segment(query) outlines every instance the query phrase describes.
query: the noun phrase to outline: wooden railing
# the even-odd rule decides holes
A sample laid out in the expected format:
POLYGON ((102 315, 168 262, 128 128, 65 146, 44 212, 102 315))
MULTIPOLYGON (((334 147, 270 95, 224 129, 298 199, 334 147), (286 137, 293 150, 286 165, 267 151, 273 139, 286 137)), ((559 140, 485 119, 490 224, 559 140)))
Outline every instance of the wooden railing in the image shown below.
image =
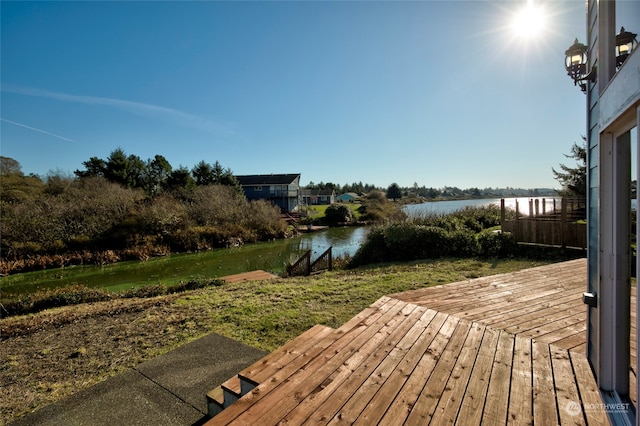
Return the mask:
POLYGON ((502 232, 511 232, 518 243, 524 243, 587 249, 587 226, 585 221, 586 203, 584 199, 572 199, 564 198, 559 201, 555 199, 550 200, 538 199, 529 201, 529 216, 520 215, 518 203, 516 203, 515 219, 511 220, 506 219, 505 202, 501 199, 501 220, 502 232))
POLYGON ((329 247, 326 251, 317 258, 311 265, 311 271, 328 270, 332 270, 332 247, 329 247))
POLYGON ((314 272, 322 270, 332 270, 332 247, 329 247, 326 251, 319 256, 315 261, 311 262, 311 250, 307 250, 294 264, 286 266, 288 276, 307 276, 314 272))

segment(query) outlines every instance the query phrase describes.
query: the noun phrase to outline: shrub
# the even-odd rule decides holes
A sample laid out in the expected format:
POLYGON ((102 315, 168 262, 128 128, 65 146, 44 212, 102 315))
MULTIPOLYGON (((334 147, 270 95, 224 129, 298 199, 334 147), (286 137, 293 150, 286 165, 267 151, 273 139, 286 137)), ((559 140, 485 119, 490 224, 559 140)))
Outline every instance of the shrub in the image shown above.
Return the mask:
POLYGON ((470 257, 477 256, 481 250, 475 233, 468 230, 457 230, 455 231, 451 231, 448 236, 449 251, 449 255, 459 257, 470 257))
POLYGON ((515 254, 518 250, 518 246, 512 234, 507 232, 497 232, 484 232, 478 235, 478 240, 480 251, 480 255, 487 257, 503 257, 515 254))
POLYGON ((344 205, 332 204, 326 208, 325 213, 325 217, 326 223, 330 226, 335 226, 341 224, 350 223, 353 219, 353 214, 352 210, 348 207, 344 205))
POLYGON ((371 232, 351 260, 348 266, 353 267, 371 263, 401 260, 436 258, 445 256, 464 257, 482 256, 491 257, 512 255, 518 252, 518 247, 511 234, 487 231, 485 227, 492 227, 499 222, 499 208, 494 206, 475 208, 471 207, 448 215, 430 214, 378 228, 371 232))

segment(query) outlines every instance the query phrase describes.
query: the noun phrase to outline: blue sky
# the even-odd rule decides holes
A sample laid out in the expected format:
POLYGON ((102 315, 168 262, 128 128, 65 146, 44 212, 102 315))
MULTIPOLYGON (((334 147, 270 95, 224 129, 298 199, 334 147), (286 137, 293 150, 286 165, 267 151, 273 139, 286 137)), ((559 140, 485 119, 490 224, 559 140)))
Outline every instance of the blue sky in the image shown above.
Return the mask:
MULTIPOLYGON (((538 1, 546 17, 546 26, 538 35, 521 38, 512 27, 513 16, 527 1, 495 1, 177 2, 1 2, 1 154, 18 160, 25 173, 72 172, 93 156, 105 158, 118 147, 145 160, 160 153, 175 167, 217 161, 237 174, 302 173, 302 183, 326 181, 342 184, 360 181, 385 187, 395 181, 402 186, 515 187, 558 187, 550 167, 572 162, 563 157, 585 132, 585 96, 564 73, 564 51, 577 37, 585 42, 585 1, 538 1)), ((640 2, 618 1, 617 25, 638 33, 640 20, 640 2)))

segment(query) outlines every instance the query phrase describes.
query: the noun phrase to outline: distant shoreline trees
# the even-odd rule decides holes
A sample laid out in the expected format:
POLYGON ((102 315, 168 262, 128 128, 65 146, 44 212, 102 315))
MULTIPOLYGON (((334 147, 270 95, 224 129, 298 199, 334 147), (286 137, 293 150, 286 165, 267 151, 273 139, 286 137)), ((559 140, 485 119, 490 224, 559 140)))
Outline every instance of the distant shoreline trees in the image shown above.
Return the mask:
POLYGON ((212 166, 202 160, 190 170, 182 165, 174 169, 166 158, 161 155, 157 155, 144 161, 137 155, 127 155, 122 148, 118 148, 111 152, 108 158, 104 159, 93 157, 82 163, 85 168, 84 170, 77 169, 74 173, 78 178, 101 177, 130 189, 141 189, 151 196, 155 196, 166 190, 177 190, 183 188, 189 189, 198 186, 217 184, 234 187, 241 191, 239 183, 229 168, 224 169, 217 160, 212 166))

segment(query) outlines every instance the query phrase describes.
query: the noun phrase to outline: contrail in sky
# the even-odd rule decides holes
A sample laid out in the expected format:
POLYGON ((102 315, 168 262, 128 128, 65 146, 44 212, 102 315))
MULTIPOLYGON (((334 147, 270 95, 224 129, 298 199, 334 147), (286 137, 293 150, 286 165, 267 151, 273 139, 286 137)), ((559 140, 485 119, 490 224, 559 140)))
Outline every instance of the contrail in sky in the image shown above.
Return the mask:
POLYGON ((67 141, 79 144, 81 142, 59 135, 40 129, 33 127, 20 123, 9 120, 4 118, 0 118, 0 121, 2 121, 10 124, 28 129, 34 131, 38 132, 61 139, 67 141))
POLYGON ((205 118, 187 113, 174 109, 151 104, 106 97, 75 95, 32 88, 5 85, 1 88, 3 92, 54 99, 61 101, 71 102, 92 105, 103 105, 123 110, 137 115, 150 116, 159 116, 168 118, 184 126, 217 133, 230 134, 233 132, 220 125, 205 118))

